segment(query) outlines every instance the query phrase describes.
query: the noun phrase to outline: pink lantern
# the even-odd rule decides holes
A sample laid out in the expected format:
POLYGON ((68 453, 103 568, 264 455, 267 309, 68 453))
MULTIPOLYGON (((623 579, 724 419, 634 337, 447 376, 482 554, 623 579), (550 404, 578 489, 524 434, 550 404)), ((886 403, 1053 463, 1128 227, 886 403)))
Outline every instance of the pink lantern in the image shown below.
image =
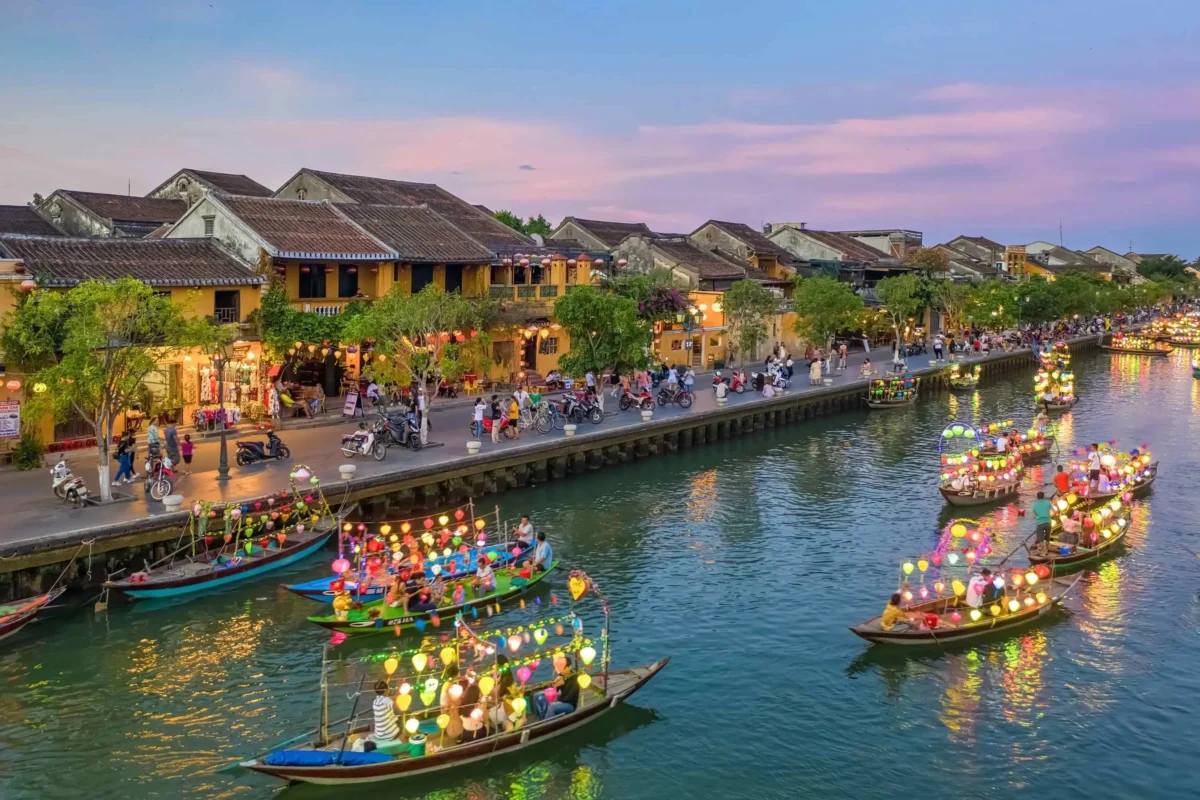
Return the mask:
POLYGON ((531 670, 526 666, 518 667, 517 674, 518 680, 522 683, 528 682, 532 674, 531 670))
POLYGON ((344 558, 339 558, 333 562, 332 567, 333 572, 337 574, 341 574, 348 571, 350 568, 350 562, 344 558))

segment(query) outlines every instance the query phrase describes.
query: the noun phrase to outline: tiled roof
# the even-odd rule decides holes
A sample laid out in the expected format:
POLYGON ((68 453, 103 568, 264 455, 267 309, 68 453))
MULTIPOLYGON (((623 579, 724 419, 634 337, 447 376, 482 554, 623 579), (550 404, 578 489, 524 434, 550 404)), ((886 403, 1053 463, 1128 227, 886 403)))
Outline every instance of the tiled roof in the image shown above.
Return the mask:
POLYGON ((276 257, 360 260, 392 260, 396 255, 339 212, 333 204, 327 202, 232 196, 222 196, 209 199, 224 206, 263 239, 276 257))
POLYGON ((789 251, 773 242, 763 234, 750 226, 743 223, 728 222, 715 220, 710 220, 699 227, 702 228, 710 224, 722 230, 730 236, 739 240, 751 249, 755 254, 774 255, 781 264, 789 264, 796 258, 789 251))
POLYGON ((449 223, 426 206, 405 206, 358 204, 344 204, 336 207, 337 211, 345 215, 396 252, 401 260, 432 263, 462 262, 485 263, 491 261, 493 256, 491 251, 449 223))
POLYGON ((751 271, 757 272, 750 265, 720 252, 702 249, 686 239, 669 239, 657 238, 650 241, 651 246, 659 250, 675 262, 696 273, 701 280, 713 280, 740 279, 748 276, 751 271))
POLYGON ((245 175, 205 171, 187 168, 187 171, 207 182, 220 191, 227 194, 260 197, 270 197, 274 194, 272 190, 245 175))
POLYGON ((461 230, 489 248, 526 245, 530 243, 530 239, 496 220, 490 215, 434 184, 408 182, 364 176, 356 176, 310 170, 308 172, 321 179, 358 203, 411 206, 426 205, 461 230))
POLYGON ((24 261, 27 271, 43 286, 71 286, 89 279, 113 279, 133 277, 153 286, 237 286, 262 284, 263 278, 212 239, 145 239, 50 237, 0 235, 0 250, 24 261))
POLYGON ((874 263, 888 256, 884 253, 864 244, 853 237, 835 231, 823 231, 806 228, 802 229, 795 228, 792 230, 806 235, 830 248, 842 252, 847 260, 853 260, 874 263))
POLYGON ((118 223, 152 223, 147 233, 160 225, 177 221, 187 209, 187 205, 181 200, 169 200, 113 194, 85 192, 70 190, 58 190, 60 194, 67 196, 99 217, 110 221, 119 227, 118 223))
POLYGON ((627 236, 635 234, 655 235, 645 223, 631 223, 585 219, 570 216, 563 219, 559 227, 568 222, 573 222, 590 233, 610 248, 616 247, 627 236))
POLYGON ((61 235, 58 231, 28 206, 22 205, 0 205, 0 234, 17 234, 55 236, 61 235))

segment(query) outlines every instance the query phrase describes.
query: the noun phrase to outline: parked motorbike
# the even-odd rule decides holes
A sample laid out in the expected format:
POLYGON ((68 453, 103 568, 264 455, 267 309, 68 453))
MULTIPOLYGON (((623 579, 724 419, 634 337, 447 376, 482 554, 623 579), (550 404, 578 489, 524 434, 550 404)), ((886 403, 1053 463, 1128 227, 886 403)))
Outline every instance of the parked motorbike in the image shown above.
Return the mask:
POLYGON ((348 457, 353 457, 357 455, 371 455, 378 461, 382 461, 386 455, 386 445, 377 434, 377 426, 359 422, 358 430, 352 433, 343 435, 341 441, 341 452, 348 457))
POLYGON ((694 400, 694 395, 680 387, 673 391, 665 386, 657 395, 657 402, 660 407, 664 407, 671 403, 676 403, 685 409, 690 407, 694 400))
POLYGON ((84 480, 80 477, 74 476, 70 468, 67 464, 64 455, 51 471, 52 479, 52 487, 55 495, 76 507, 80 507, 86 504, 90 496, 84 480))
POLYGON ((171 493, 176 477, 171 460, 163 455, 157 447, 151 447, 144 464, 144 490, 154 499, 160 501, 171 493))
POLYGON ((290 450, 271 429, 266 434, 268 438, 268 442, 252 441, 237 441, 236 445, 238 450, 235 459, 236 463, 240 466, 246 466, 258 462, 273 459, 290 459, 290 450))
POLYGON ((419 427, 416 421, 416 417, 405 414, 394 414, 384 418, 381 423, 381 428, 378 434, 386 446, 406 446, 415 451, 420 450, 422 446, 419 427))
POLYGON ((619 401, 619 408, 623 411, 633 408, 637 408, 640 410, 649 410, 654 408, 654 399, 648 388, 637 394, 633 394, 627 391, 622 395, 619 401))

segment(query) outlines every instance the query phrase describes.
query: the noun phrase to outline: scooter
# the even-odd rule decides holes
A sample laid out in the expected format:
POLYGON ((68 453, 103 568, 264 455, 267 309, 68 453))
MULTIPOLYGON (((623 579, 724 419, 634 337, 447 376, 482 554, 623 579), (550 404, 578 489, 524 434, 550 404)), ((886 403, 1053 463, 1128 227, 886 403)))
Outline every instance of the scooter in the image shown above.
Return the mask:
POLYGON ((252 441, 240 441, 236 443, 238 450, 235 459, 238 466, 246 466, 258 462, 273 459, 281 460, 290 458, 290 451, 287 447, 272 430, 267 430, 266 434, 268 438, 268 442, 252 441))
POLYGON ((352 433, 343 435, 341 441, 341 451, 345 456, 350 457, 357 455, 371 455, 378 461, 382 461, 386 455, 386 445, 377 436, 377 426, 365 423, 359 423, 359 429, 352 433))
POLYGON ((86 504, 89 498, 89 492, 82 477, 74 476, 63 456, 51 471, 52 479, 52 487, 55 495, 76 507, 80 507, 86 504))

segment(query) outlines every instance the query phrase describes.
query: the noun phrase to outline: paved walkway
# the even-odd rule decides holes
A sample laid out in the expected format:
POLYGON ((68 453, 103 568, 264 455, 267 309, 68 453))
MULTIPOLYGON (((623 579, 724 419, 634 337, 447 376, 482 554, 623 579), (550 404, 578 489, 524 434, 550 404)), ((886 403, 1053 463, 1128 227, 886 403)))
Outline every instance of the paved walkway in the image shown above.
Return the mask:
MULTIPOLYGON (((366 458, 347 459, 339 450, 341 436, 355 427, 357 419, 337 426, 281 431, 280 436, 292 452, 292 460, 240 467, 231 462, 236 451, 233 438, 229 441, 231 479, 223 485, 217 481, 219 443, 206 441, 197 444, 192 474, 180 477, 175 491, 191 501, 196 499, 233 501, 262 495, 286 487, 288 472, 298 463, 306 464, 327 483, 339 482, 338 465, 355 462, 360 478, 419 466, 458 465, 468 457, 466 449, 471 415, 470 402, 432 409, 430 441, 443 444, 414 453, 404 448, 390 448, 383 463, 366 458)), ((5 513, 0 518, 0 554, 12 551, 12 547, 50 539, 76 539, 79 531, 111 525, 119 525, 166 512, 161 504, 145 496, 140 481, 116 489, 135 495, 132 501, 82 509, 71 509, 53 497, 48 471, 0 473, 0 491, 5 499, 5 513)), ((581 424, 576 435, 580 437, 643 424, 637 410, 618 412, 616 398, 605 396, 606 419, 599 425, 581 424)), ((673 405, 655 410, 655 420, 712 410, 716 407, 710 372, 698 377, 696 384, 697 401, 689 411, 673 405)), ((517 440, 506 440, 494 445, 486 435, 481 453, 486 454, 497 449, 512 451, 565 434, 556 430, 542 436, 530 428, 517 440)), ((859 375, 864 353, 851 353, 846 373, 833 373, 834 386, 866 385, 859 375)), ((96 457, 71 454, 68 460, 76 474, 83 476, 94 492, 96 484, 96 457)), ((804 369, 797 371, 791 393, 815 392, 823 387, 810 387, 804 369)), ((764 402, 760 396, 730 394, 730 407, 764 402)), ((909 365, 917 373, 930 372, 928 356, 910 358, 909 365)), ((877 371, 891 354, 873 351, 877 371)))

